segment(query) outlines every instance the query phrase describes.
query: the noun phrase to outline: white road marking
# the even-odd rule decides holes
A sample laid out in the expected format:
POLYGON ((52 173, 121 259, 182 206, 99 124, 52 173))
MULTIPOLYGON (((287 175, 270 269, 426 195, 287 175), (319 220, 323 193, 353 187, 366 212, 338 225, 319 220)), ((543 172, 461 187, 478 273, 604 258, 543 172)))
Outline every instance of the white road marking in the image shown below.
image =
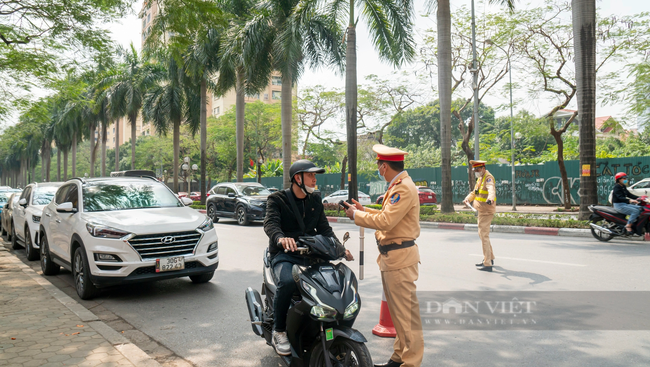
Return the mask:
MULTIPOLYGON (((567 263, 557 262, 538 260, 524 259, 518 258, 502 257, 498 257, 497 260, 499 259, 512 260, 519 261, 532 262, 549 264, 560 265, 572 266, 579 267, 585 267, 588 265, 577 264, 567 263)), ((470 256, 484 257, 482 256, 484 255, 476 254, 470 254, 470 256)))

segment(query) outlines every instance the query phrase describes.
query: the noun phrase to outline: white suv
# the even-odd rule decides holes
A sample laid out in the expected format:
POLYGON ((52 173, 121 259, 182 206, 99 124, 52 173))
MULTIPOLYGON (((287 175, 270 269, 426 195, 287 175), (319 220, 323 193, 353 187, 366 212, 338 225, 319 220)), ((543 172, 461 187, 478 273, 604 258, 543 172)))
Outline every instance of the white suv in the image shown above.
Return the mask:
POLYGON ((50 182, 48 183, 33 183, 28 185, 23 191, 18 202, 14 209, 12 219, 12 246, 15 250, 20 244, 25 247, 26 256, 28 260, 37 260, 39 256, 39 229, 43 208, 51 202, 57 189, 64 183, 60 182, 50 182))
POLYGON ((120 177, 87 179, 72 179, 59 188, 54 199, 45 209, 40 229, 41 235, 41 268, 45 275, 56 275, 62 266, 71 271, 79 298, 89 299, 95 296, 98 288, 121 284, 189 276, 194 283, 204 283, 210 281, 219 264, 217 235, 211 219, 195 210, 185 206, 191 204, 191 198, 179 199, 163 184, 152 178, 120 177))

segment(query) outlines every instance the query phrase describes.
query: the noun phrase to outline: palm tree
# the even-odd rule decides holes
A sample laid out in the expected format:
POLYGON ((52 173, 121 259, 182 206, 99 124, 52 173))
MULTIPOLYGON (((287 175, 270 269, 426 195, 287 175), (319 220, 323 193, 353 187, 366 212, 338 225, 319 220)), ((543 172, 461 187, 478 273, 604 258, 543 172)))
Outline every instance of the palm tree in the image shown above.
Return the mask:
POLYGON ((144 97, 149 88, 155 85, 156 81, 162 78, 164 71, 159 64, 145 62, 131 43, 129 50, 120 49, 123 59, 123 63, 102 80, 100 84, 107 88, 110 96, 109 102, 110 108, 113 111, 114 117, 122 117, 126 116, 131 126, 131 169, 135 169, 135 154, 137 134, 137 118, 142 108, 144 97))
POLYGON ((572 0, 572 10, 575 58, 576 78, 579 117, 579 146, 580 164, 582 168, 587 168, 589 172, 582 171, 580 182, 580 220, 587 220, 589 215, 588 205, 597 204, 596 157, 595 113, 596 87, 596 9, 595 0, 572 0))
POLYGON ((185 68, 190 77, 194 76, 199 78, 200 88, 200 148, 201 152, 200 175, 200 181, 201 203, 205 204, 207 190, 206 184, 207 144, 207 96, 208 82, 213 74, 218 70, 220 63, 219 52, 220 54, 221 36, 220 31, 216 29, 208 29, 205 35, 196 37, 195 42, 191 45, 185 58, 185 68))
POLYGON ((196 90, 196 86, 189 85, 183 68, 174 57, 165 51, 160 51, 156 59, 166 63, 167 71, 166 77, 148 91, 144 98, 143 109, 144 120, 152 122, 160 134, 166 135, 171 126, 173 133, 174 156, 173 163, 173 191, 178 192, 179 156, 180 152, 180 125, 184 120, 194 126, 198 126, 198 116, 195 112, 199 104, 196 90))
POLYGON ((236 147, 237 151, 236 176, 237 181, 243 181, 244 134, 245 114, 245 93, 253 94, 267 86, 272 69, 270 57, 272 46, 272 32, 268 19, 259 15, 252 0, 224 0, 222 4, 222 9, 231 16, 230 24, 222 40, 219 70, 219 77, 216 88, 216 95, 222 95, 235 87, 236 131, 236 147))
POLYGON ((283 186, 287 189, 290 185, 289 173, 291 164, 292 142, 292 92, 294 83, 298 80, 305 66, 315 67, 324 64, 332 64, 341 67, 344 57, 341 41, 344 32, 335 18, 320 11, 319 1, 313 0, 298 1, 270 0, 260 5, 260 15, 252 19, 246 26, 248 30, 248 38, 254 39, 255 51, 270 49, 268 56, 260 52, 256 52, 260 57, 256 58, 244 56, 244 60, 256 60, 255 67, 271 68, 280 72, 282 80, 281 101, 282 149, 283 163, 283 186))

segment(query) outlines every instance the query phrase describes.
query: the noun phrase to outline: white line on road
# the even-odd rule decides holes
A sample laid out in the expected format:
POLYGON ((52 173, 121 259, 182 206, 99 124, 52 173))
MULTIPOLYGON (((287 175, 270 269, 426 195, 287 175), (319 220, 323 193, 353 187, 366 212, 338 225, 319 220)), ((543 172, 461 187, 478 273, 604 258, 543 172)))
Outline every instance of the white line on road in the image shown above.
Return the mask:
MULTIPOLYGON (((497 258, 499 259, 512 260, 519 261, 532 262, 549 264, 562 265, 571 266, 582 267, 586 267, 587 265, 578 264, 566 263, 547 261, 539 260, 523 259, 519 258, 501 257, 497 258)), ((470 254, 470 256, 484 257, 482 256, 484 255, 476 254, 470 254)))

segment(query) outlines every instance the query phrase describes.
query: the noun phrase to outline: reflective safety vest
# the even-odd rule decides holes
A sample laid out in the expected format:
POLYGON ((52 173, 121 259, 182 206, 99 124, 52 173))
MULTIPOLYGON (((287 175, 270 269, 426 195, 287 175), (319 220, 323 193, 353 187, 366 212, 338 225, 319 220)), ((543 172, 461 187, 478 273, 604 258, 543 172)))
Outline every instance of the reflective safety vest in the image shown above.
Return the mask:
MULTIPOLYGON (((486 181, 487 178, 491 178, 493 183, 494 181, 495 183, 494 178, 491 174, 485 174, 483 177, 477 180, 477 187, 475 190, 475 196, 474 200, 482 202, 486 202, 488 198, 489 193, 485 187, 486 181), (480 179, 480 184, 479 182, 480 179)), ((496 198, 495 196, 494 203, 496 203, 496 198)))

